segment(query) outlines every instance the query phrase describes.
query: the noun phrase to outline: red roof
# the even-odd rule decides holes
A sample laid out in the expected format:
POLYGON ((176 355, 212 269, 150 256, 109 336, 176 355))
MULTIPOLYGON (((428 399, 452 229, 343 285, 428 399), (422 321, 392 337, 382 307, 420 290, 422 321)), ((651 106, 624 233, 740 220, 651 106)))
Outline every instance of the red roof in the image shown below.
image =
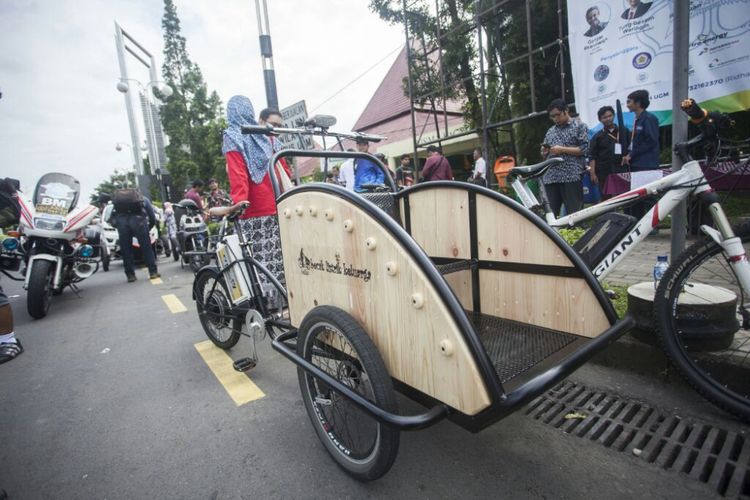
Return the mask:
MULTIPOLYGON (((404 90, 403 82, 408 73, 406 45, 401 51, 352 129, 362 131, 387 120, 391 120, 399 116, 410 112, 410 101, 404 90)), ((448 100, 446 104, 446 110, 450 113, 461 113, 461 104, 455 101, 448 100)), ((437 52, 433 51, 430 56, 433 61, 437 61, 437 52)), ((436 102, 436 107, 441 114, 440 104, 436 102)))

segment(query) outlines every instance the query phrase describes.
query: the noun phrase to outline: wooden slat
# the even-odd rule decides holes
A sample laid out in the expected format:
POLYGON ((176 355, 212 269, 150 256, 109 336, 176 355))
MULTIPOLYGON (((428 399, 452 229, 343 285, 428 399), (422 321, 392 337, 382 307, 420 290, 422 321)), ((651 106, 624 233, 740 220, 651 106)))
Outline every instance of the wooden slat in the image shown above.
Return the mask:
POLYGON ((469 415, 473 415, 489 406, 490 400, 477 366, 454 321, 433 287, 396 240, 364 212, 342 199, 325 193, 301 192, 287 198, 279 204, 279 218, 292 324, 299 325, 306 314, 317 305, 333 305, 351 314, 370 335, 382 356, 391 376, 469 415), (327 268, 326 261, 335 267, 338 257, 342 272, 348 265, 369 272, 369 280, 300 266, 301 251, 314 263, 327 268), (421 296, 424 305, 417 309, 411 304, 414 294, 421 296), (446 356, 441 349, 441 343, 448 343, 453 349, 452 355, 446 356), (345 228, 345 220, 350 220, 353 228, 349 233, 345 228), (369 250, 366 244, 368 239, 375 243, 375 250, 369 250), (397 271, 392 276, 386 269, 394 264, 397 271), (334 216, 329 221, 325 213, 334 216))
POLYGON ((411 217, 411 233, 413 237, 423 248, 427 254, 433 257, 441 257, 467 259, 471 258, 470 249, 468 209, 468 192, 457 189, 442 188, 419 191, 410 195, 409 201, 411 217))

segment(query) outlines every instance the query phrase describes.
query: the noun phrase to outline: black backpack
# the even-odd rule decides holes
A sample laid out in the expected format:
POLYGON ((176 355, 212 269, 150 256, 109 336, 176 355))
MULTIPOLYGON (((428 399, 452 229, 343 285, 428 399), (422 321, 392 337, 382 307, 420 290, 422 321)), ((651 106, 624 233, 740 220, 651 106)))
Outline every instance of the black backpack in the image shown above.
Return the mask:
POLYGON ((143 212, 144 204, 143 194, 136 188, 124 188, 116 191, 112 201, 113 201, 114 209, 118 214, 122 214, 126 213, 131 214, 139 214, 143 212))
POLYGON ((19 223, 20 211, 17 200, 13 197, 20 185, 18 180, 9 178, 0 179, 0 228, 13 225, 19 223))

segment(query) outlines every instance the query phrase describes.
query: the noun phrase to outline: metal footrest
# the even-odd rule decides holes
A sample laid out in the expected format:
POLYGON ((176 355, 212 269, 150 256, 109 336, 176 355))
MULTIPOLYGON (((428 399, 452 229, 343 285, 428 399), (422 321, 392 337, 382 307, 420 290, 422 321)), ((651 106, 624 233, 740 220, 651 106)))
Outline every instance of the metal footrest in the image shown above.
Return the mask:
POLYGON ((476 261, 468 259, 444 264, 436 264, 435 266, 438 271, 442 275, 469 269, 476 265, 476 261))
POLYGON ((484 314, 467 311, 468 316, 480 338, 488 355, 492 361, 501 383, 505 383, 517 377, 582 337, 533 325, 518 322, 484 314))
POLYGON ((255 367, 257 363, 255 359, 249 358, 243 358, 238 360, 233 363, 233 367, 236 371, 240 372, 244 372, 249 370, 255 367))

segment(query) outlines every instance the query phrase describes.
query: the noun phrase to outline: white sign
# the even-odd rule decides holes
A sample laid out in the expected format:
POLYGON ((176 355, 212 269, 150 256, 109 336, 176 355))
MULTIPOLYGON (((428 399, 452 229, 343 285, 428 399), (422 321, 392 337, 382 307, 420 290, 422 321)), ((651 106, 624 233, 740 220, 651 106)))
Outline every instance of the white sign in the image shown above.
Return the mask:
MULTIPOLYGON (((282 115, 284 128, 300 128, 307 119, 306 102, 303 100, 280 110, 282 115)), ((284 148, 293 149, 309 150, 313 149, 312 137, 308 135, 304 136, 298 135, 286 134, 279 137, 284 147, 284 148)))
MULTIPOLYGON (((651 104, 648 110, 656 115, 662 125, 671 123, 673 50, 673 0, 640 1, 632 8, 629 0, 568 0, 569 38, 577 111, 589 126, 597 124, 597 110, 604 105, 614 106, 616 99, 620 99, 624 105, 627 95, 635 90, 644 89, 649 91, 651 104)), ((750 108, 750 0, 701 0, 690 2, 689 95, 708 109, 729 112, 750 108)))

